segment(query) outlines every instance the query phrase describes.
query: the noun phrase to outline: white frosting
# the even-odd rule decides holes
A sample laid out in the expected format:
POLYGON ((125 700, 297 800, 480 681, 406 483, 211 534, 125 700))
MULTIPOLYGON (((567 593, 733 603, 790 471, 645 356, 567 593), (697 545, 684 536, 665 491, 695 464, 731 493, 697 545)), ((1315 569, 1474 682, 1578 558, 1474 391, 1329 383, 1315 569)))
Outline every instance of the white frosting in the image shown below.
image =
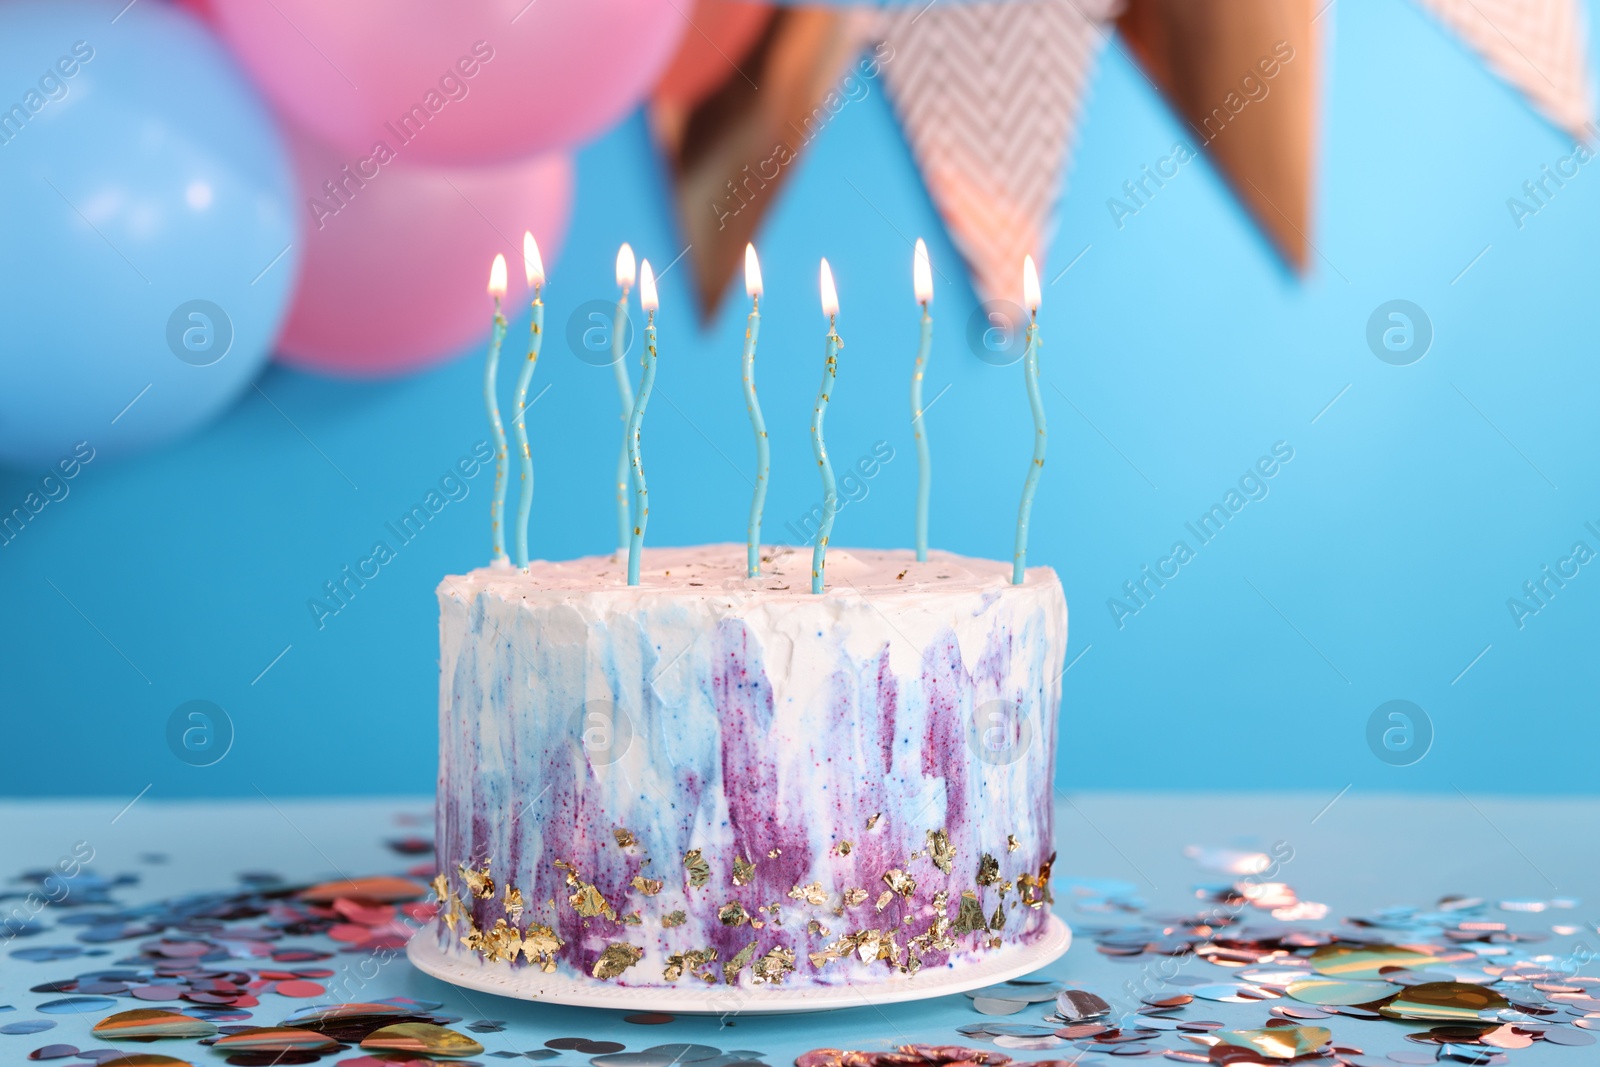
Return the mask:
MULTIPOLYGON (((872 981, 894 974, 892 966, 839 961, 814 970, 806 956, 857 930, 894 928, 901 946, 935 920, 934 894, 948 891, 947 917, 955 917, 961 890, 976 891, 986 916, 1002 907, 1004 941, 1025 940, 1041 927, 1043 910, 974 880, 980 855, 994 856, 1003 881, 1038 872, 1048 861, 1055 725, 1066 640, 1066 609, 1059 582, 1048 568, 1033 568, 1022 586, 1010 585, 1008 565, 936 552, 919 564, 910 552, 834 549, 828 553, 826 593, 811 594, 809 550, 765 562, 762 578, 745 579, 743 544, 645 550, 639 587, 626 586, 624 560, 608 557, 531 564, 527 571, 486 568, 441 583, 440 858, 443 870, 486 863, 500 883, 517 884, 528 904, 523 922, 551 925, 566 942, 561 965, 585 974, 608 943, 636 945, 644 957, 615 981, 659 985, 668 955, 715 946, 722 965, 753 940, 758 956, 782 945, 799 959, 790 981, 872 981), (571 865, 622 916, 640 910, 639 925, 577 916, 557 860, 571 865), (880 912, 873 908, 888 869, 906 870, 919 887, 880 912), (704 887, 686 885, 683 855, 699 848, 713 873, 704 887), (955 855, 948 873, 928 857, 930 830, 947 832, 955 855), (788 890, 815 882, 834 898, 829 908, 788 899, 788 890), (764 926, 723 924, 717 910, 735 900, 764 926), (755 862, 756 876, 741 887, 729 879, 735 857, 755 862), (868 901, 836 917, 839 893, 865 888, 868 901), (635 874, 667 883, 660 895, 644 896, 628 885, 635 874), (620 849, 612 835, 618 827, 635 834, 638 845, 620 849), (688 922, 664 929, 660 917, 681 908, 688 922), (757 910, 781 901, 781 926, 757 910), (829 936, 807 931, 813 916, 830 929, 829 936)), ((951 962, 990 950, 984 935, 968 934, 955 952, 927 952, 927 963, 951 962)), ((503 913, 494 901, 479 901, 473 916, 485 928, 503 913)))

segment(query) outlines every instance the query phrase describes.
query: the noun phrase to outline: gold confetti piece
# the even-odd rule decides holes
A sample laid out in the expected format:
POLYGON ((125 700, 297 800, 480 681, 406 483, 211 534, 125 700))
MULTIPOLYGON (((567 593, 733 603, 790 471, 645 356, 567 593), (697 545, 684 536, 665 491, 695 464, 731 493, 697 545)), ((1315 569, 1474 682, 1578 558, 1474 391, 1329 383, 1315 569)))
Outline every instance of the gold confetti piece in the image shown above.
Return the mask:
POLYGON ((1312 1053, 1331 1042, 1332 1034, 1328 1028, 1311 1026, 1283 1026, 1251 1030, 1217 1031, 1215 1035, 1223 1044, 1250 1049, 1270 1058, 1287 1060, 1312 1053))
POLYGON ((329 904, 338 899, 343 898, 369 903, 399 903, 421 899, 427 895, 428 887, 412 880, 389 876, 375 876, 317 884, 301 891, 297 898, 308 902, 329 904))
POLYGON ((891 890, 905 898, 909 898, 916 888, 916 881, 909 875, 897 867, 884 873, 882 880, 891 890))
POLYGON ((1378 1008, 1381 1014, 1392 1019, 1439 1021, 1445 1022, 1462 1021, 1497 1020, 1496 1012, 1510 1007, 1509 1001, 1498 992, 1478 985, 1456 982, 1431 982, 1406 987, 1393 999, 1378 1008))
POLYGON ((1334 944, 1319 947, 1310 957, 1313 969, 1320 974, 1340 978, 1362 980, 1374 980, 1382 978, 1381 969, 1388 967, 1422 969, 1430 965, 1448 962, 1445 958, 1399 946, 1372 944, 1360 946, 1347 944, 1334 944))
POLYGON ((750 962, 754 955, 758 941, 752 940, 733 957, 723 965, 723 979, 725 984, 730 986, 737 984, 739 974, 750 962))
POLYGON ((684 866, 688 872, 688 878, 690 886, 699 887, 704 886, 709 882, 711 874, 709 864, 704 860, 700 849, 691 849, 686 852, 683 860, 684 866))
POLYGON ((976 883, 981 886, 993 885, 999 881, 999 867, 998 860, 992 855, 984 852, 980 857, 976 879, 976 883))
POLYGON ((671 928, 683 925, 687 920, 687 916, 685 911, 680 909, 672 912, 665 916, 662 920, 662 924, 663 928, 671 928))
POLYGON ((866 829, 869 831, 873 829, 881 818, 881 812, 878 812, 869 817, 866 823, 866 829))
POLYGON ((643 948, 624 942, 613 942, 608 944, 592 969, 592 976, 601 979, 611 979, 638 963, 643 954, 643 948))
POLYGON ((796 955, 791 949, 781 945, 775 947, 756 961, 753 971, 753 981, 757 983, 781 983, 795 969, 796 955))
POLYGON ((216 1034, 219 1028, 212 1022, 161 1009, 134 1009, 114 1014, 103 1019, 92 1028, 92 1033, 109 1041, 124 1039, 182 1038, 202 1038, 216 1034))
POLYGON ((660 892, 665 884, 661 880, 645 878, 641 875, 636 875, 631 879, 630 884, 635 890, 646 896, 654 896, 660 892))
POLYGON ((521 890, 508 884, 504 890, 502 901, 503 908, 507 916, 512 922, 516 922, 520 917, 524 909, 524 902, 521 890))
POLYGON ((814 905, 822 905, 826 903, 827 895, 819 882, 815 881, 806 886, 793 886, 788 893, 789 898, 799 901, 804 901, 814 905))
POLYGON ((463 865, 458 865, 458 870, 470 893, 474 896, 481 899, 491 899, 495 894, 495 884, 487 864, 480 870, 468 869, 463 865))
POLYGON ((338 1042, 324 1034, 309 1030, 275 1027, 257 1027, 221 1037, 212 1046, 227 1053, 250 1052, 323 1052, 335 1050, 340 1047, 338 1042))
POLYGON ((736 927, 744 924, 749 921, 749 914, 741 903, 734 901, 730 901, 722 906, 718 911, 718 918, 723 925, 736 927))
POLYGON ((843 900, 846 907, 854 907, 859 905, 868 899, 869 895, 868 891, 863 888, 856 887, 846 890, 843 896, 843 900))
POLYGON ((942 872, 948 874, 952 872, 955 851, 945 830, 940 829, 927 831, 928 849, 930 857, 937 868, 942 872))
POLYGON ((631 848, 637 844, 636 836, 629 830, 620 827, 614 829, 613 832, 617 845, 621 848, 631 848))
POLYGON ((883 911, 893 898, 894 893, 890 890, 884 890, 875 901, 875 910, 879 912, 883 911))
POLYGON ((745 858, 736 856, 733 862, 731 878, 734 885, 742 886, 747 884, 754 878, 755 868, 754 864, 745 858))
POLYGON ((1014 834, 1007 834, 1007 851, 1014 852, 1020 848, 1020 844, 1014 834))
POLYGON ((470 1037, 442 1026, 418 1022, 405 1022, 390 1025, 375 1031, 361 1041, 360 1048, 375 1051, 417 1052, 433 1056, 459 1057, 477 1055, 484 1051, 483 1046, 470 1037))

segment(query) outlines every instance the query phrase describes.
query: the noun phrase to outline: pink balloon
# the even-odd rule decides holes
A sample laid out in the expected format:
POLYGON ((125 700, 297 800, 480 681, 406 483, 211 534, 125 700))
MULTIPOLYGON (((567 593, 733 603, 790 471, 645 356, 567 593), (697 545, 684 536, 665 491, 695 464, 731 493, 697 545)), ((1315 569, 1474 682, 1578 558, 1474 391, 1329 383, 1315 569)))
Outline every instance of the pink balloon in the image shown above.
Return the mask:
POLYGON ((406 162, 458 165, 500 162, 574 146, 616 123, 647 93, 672 56, 688 22, 669 0, 452 0, 210 0, 218 29, 273 103, 296 124, 346 152, 370 153, 380 141, 406 162))
POLYGON ((515 314, 527 291, 522 258, 522 234, 533 232, 548 270, 558 254, 571 206, 574 176, 570 156, 553 155, 522 162, 475 168, 427 168, 349 160, 291 129, 289 137, 305 211, 300 278, 278 349, 281 361, 314 370, 361 377, 398 375, 441 361, 489 332, 493 303, 485 291, 494 254, 505 254, 509 270, 508 317, 515 314))

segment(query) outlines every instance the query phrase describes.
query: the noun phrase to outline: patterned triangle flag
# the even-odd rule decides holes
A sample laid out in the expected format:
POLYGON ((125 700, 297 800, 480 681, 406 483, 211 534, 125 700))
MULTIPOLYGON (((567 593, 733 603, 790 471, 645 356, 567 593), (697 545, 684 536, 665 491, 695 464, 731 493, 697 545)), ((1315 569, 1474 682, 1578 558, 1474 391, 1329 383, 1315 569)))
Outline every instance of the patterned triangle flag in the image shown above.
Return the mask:
POLYGON ((935 206, 967 264, 980 299, 1020 300, 1021 262, 1026 253, 1040 260, 1049 240, 1078 117, 1098 52, 1108 33, 1109 0, 1003 0, 999 2, 915 5, 883 15, 877 35, 895 51, 882 67, 885 84, 935 206))
POLYGON ((1586 140, 1594 138, 1594 118, 1588 78, 1585 27, 1578 0, 1421 0, 1422 4, 1484 58, 1490 68, 1525 95, 1536 108, 1557 125, 1586 140))

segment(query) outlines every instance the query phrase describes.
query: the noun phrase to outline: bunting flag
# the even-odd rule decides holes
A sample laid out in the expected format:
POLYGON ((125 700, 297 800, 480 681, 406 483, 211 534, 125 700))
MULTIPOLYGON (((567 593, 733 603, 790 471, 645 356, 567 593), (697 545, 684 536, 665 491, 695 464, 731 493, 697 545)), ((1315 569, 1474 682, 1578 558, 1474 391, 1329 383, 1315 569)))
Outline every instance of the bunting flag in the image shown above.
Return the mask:
POLYGON ((699 32, 686 35, 686 47, 652 97, 650 122, 673 175, 680 223, 691 254, 701 319, 710 319, 742 262, 744 250, 800 155, 842 105, 840 82, 868 39, 870 17, 834 8, 776 8, 727 0, 700 0, 690 17, 699 32))
POLYGON ((1026 253, 1043 263, 1079 114, 1098 52, 1109 32, 1110 0, 1006 0, 902 8, 882 16, 876 34, 892 52, 883 66, 884 82, 932 199, 969 268, 979 299, 1020 301, 1020 266, 1026 253))
POLYGON ((1594 139, 1594 120, 1588 75, 1584 20, 1577 0, 1421 0, 1421 4, 1476 51, 1496 74, 1523 93, 1549 120, 1583 140, 1594 139))
POLYGON ((1207 151, 1238 196, 1288 262, 1303 272, 1311 249, 1312 184, 1320 53, 1316 37, 1314 0, 1130 0, 1117 25, 1135 57, 1189 127, 1190 146, 1207 151))

